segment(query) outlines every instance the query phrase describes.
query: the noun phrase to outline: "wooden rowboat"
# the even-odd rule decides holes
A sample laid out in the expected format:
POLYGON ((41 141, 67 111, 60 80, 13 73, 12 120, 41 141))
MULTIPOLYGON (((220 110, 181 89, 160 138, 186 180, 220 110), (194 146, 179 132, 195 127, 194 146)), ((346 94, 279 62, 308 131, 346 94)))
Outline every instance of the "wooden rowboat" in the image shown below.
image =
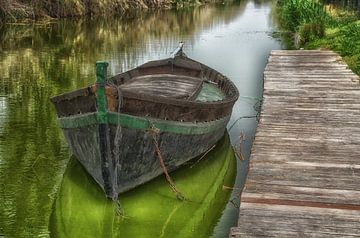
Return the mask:
POLYGON ((107 62, 96 62, 97 81, 94 85, 57 96, 51 99, 55 106, 59 122, 72 152, 104 191, 107 197, 116 200, 119 193, 126 191, 150 180, 168 171, 172 171, 191 159, 209 150, 223 136, 232 111, 233 106, 238 97, 238 91, 234 85, 228 78, 211 68, 187 57, 182 51, 181 44, 169 59, 148 62, 138 67, 110 78, 106 79, 107 62))

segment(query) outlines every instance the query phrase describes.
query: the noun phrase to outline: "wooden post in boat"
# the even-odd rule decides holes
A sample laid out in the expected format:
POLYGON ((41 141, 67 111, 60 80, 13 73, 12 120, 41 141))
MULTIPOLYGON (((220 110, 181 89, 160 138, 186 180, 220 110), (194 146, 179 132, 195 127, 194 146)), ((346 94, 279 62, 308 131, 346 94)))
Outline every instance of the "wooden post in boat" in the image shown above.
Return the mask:
POLYGON ((109 134, 109 129, 107 115, 107 104, 105 91, 105 87, 107 75, 107 71, 108 63, 104 61, 97 61, 96 64, 96 87, 97 109, 97 113, 99 136, 99 144, 101 164, 101 168, 102 176, 104 184, 104 190, 107 197, 116 200, 117 196, 114 186, 113 177, 114 173, 111 158, 111 154, 109 134))
POLYGON ((106 117, 107 111, 107 105, 105 91, 105 87, 107 75, 107 71, 108 63, 103 61, 97 61, 96 64, 96 85, 97 105, 97 117, 100 124, 107 124, 107 115, 106 117))

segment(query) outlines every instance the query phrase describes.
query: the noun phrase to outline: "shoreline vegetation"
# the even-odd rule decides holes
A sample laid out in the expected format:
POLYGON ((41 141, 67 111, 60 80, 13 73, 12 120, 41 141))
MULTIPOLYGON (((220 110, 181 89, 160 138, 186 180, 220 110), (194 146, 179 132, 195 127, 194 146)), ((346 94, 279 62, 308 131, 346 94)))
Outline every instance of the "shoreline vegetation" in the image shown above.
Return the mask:
POLYGON ((119 16, 127 18, 131 18, 134 12, 139 10, 156 9, 166 9, 177 8, 192 5, 197 5, 212 2, 223 2, 218 0, 34 0, 30 1, 26 0, 2 0, 0 3, 0 23, 9 22, 23 22, 65 18, 74 17, 93 17, 97 16, 108 17, 119 16))
POLYGON ((290 32, 291 36, 292 47, 296 48, 313 49, 323 48, 332 50, 340 54, 353 72, 360 75, 360 10, 358 2, 352 6, 344 6, 343 1, 329 1, 321 2, 317 0, 277 0, 277 12, 280 24, 286 31, 290 32))

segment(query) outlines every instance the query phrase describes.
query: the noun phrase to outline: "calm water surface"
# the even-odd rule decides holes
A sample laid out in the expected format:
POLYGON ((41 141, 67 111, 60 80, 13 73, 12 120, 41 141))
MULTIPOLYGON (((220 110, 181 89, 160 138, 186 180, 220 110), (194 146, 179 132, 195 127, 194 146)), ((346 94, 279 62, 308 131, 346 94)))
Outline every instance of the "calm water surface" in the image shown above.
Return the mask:
MULTIPOLYGON (((193 9, 140 14, 130 21, 114 20, 109 21, 91 20, 69 20, 46 24, 22 25, 6 25, 0 28, 0 207, 0 237, 49 237, 49 219, 52 208, 70 153, 57 123, 54 109, 49 100, 51 96, 91 84, 95 79, 94 63, 98 60, 107 60, 110 64, 110 76, 125 71, 149 60, 167 57, 180 41, 185 41, 185 51, 188 56, 204 63, 218 70, 233 80, 239 89, 241 96, 235 106, 229 127, 241 116, 256 116, 255 105, 262 94, 262 74, 270 50, 281 48, 281 44, 270 36, 275 27, 271 13, 272 1, 236 1, 236 3, 213 6, 205 6, 193 9)), ((239 135, 244 132, 243 153, 247 159, 256 127, 256 118, 238 120, 229 132, 233 144, 239 144, 239 135)), ((226 237, 230 226, 235 225, 238 211, 233 205, 228 205, 215 230, 214 237, 226 237)), ((245 174, 246 161, 238 163, 238 180, 237 187, 241 187, 245 174)), ((234 201, 239 202, 234 194, 234 201)))

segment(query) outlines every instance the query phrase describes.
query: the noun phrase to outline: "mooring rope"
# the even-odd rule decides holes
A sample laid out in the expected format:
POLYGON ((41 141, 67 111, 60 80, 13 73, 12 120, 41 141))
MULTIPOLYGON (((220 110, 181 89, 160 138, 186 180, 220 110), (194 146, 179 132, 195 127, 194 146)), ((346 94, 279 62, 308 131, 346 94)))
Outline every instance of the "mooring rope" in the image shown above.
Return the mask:
POLYGON ((123 95, 122 94, 120 87, 111 81, 108 81, 108 85, 116 89, 117 91, 118 98, 118 102, 117 113, 119 114, 117 117, 117 126, 114 141, 114 148, 113 152, 116 159, 117 158, 120 156, 120 142, 122 138, 122 129, 120 121, 120 112, 122 100, 123 95))
POLYGON ((185 200, 185 198, 182 194, 177 188, 175 184, 172 179, 168 173, 166 166, 164 162, 164 158, 161 152, 159 144, 157 139, 156 137, 159 133, 161 131, 152 124, 152 126, 150 130, 149 131, 153 139, 153 142, 155 147, 155 151, 159 160, 160 164, 166 179, 169 184, 171 189, 176 195, 177 199, 181 200, 181 201, 185 200))
POLYGON ((258 122, 260 118, 261 108, 262 103, 263 99, 261 98, 254 97, 248 96, 240 96, 240 98, 250 99, 252 100, 256 100, 256 101, 253 106, 253 108, 256 112, 256 115, 250 115, 238 117, 231 125, 228 130, 230 132, 236 124, 238 122, 242 119, 249 118, 256 118, 256 119, 258 122))
POLYGON ((245 185, 243 188, 231 187, 223 185, 222 188, 224 190, 230 190, 234 192, 235 194, 235 191, 238 191, 238 193, 236 193, 234 197, 232 197, 229 201, 237 210, 238 208, 239 210, 240 206, 241 195, 245 188, 245 185), (237 198, 239 200, 239 204, 236 203, 237 198))
MULTIPOLYGON (((117 114, 118 112, 117 119, 117 124, 114 141, 113 157, 114 159, 113 164, 114 162, 114 171, 115 183, 117 187, 118 185, 118 181, 117 169, 118 159, 120 155, 120 143, 122 139, 122 129, 120 121, 120 114, 122 99, 122 93, 120 89, 120 86, 109 80, 107 83, 109 86, 115 88, 117 91, 118 101, 117 114)), ((120 202, 120 200, 117 196, 117 199, 114 201, 116 206, 115 207, 115 211, 116 215, 125 218, 125 214, 120 202)))
POLYGON ((122 218, 126 218, 124 210, 121 204, 119 199, 118 198, 115 202, 114 200, 115 204, 115 212, 116 216, 118 216, 122 218))

